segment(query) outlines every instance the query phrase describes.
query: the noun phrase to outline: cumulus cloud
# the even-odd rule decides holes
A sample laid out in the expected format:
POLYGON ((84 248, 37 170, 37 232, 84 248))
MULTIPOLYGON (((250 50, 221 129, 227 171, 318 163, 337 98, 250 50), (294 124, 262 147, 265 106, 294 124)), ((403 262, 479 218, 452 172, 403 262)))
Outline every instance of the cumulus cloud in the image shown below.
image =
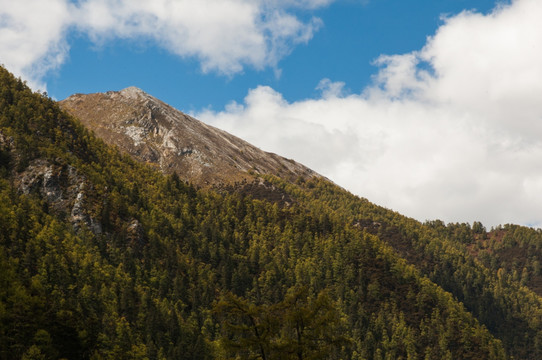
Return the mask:
POLYGON ((30 81, 31 86, 42 89, 45 85, 39 82, 42 76, 48 71, 55 68, 65 60, 67 45, 65 39, 65 32, 69 17, 68 3, 64 0, 24 0, 20 1, 0 0, 0 61, 12 71, 18 75, 22 75, 30 81))
POLYGON ((77 1, 63 0, 0 0, 0 61, 15 73, 29 80, 38 87, 44 87, 39 82, 46 72, 59 67, 68 55, 69 45, 66 38, 69 31, 77 31, 88 36, 98 45, 113 39, 146 39, 155 42, 167 50, 182 57, 195 57, 200 61, 203 71, 216 71, 222 74, 231 75, 241 71, 246 66, 261 69, 268 66, 273 67, 298 44, 308 42, 321 25, 321 20, 315 17, 306 21, 300 20, 295 14, 296 9, 312 10, 329 4, 332 0, 155 0, 81 0, 77 1))
POLYGON ((488 15, 467 11, 447 19, 422 49, 405 54, 382 56, 374 63, 380 68, 374 78, 374 84, 359 94, 344 94, 342 84, 325 79, 319 85, 321 97, 290 103, 270 87, 259 87, 250 91, 242 104, 233 103, 221 112, 203 111, 195 116, 253 142, 262 148, 303 162, 348 189, 375 202, 421 220, 439 218, 449 222, 469 222, 480 220, 489 226, 511 222, 536 226, 542 226, 542 47, 542 2, 535 0, 517 0, 508 5, 501 5, 488 15))

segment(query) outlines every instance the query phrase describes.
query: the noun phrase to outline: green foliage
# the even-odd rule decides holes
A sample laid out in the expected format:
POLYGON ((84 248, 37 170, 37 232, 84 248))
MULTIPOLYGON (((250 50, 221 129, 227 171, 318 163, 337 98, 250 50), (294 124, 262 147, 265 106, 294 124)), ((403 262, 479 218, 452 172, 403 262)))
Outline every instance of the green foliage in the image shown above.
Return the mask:
POLYGON ((476 244, 488 237, 482 225, 477 223, 473 230, 469 224, 445 224, 438 220, 423 224, 372 204, 319 181, 313 181, 304 187, 311 192, 300 195, 328 206, 346 219, 359 229, 377 236, 434 282, 454 295, 457 300, 461 301, 470 312, 498 338, 502 340, 505 347, 515 358, 537 358, 542 356, 542 299, 525 287, 520 287, 521 278, 529 277, 519 267, 515 280, 504 271, 488 268, 473 256, 476 244))
POLYGON ((249 195, 198 190, 180 181, 177 175, 165 176, 122 155, 102 143, 45 96, 33 93, 4 69, 0 70, 0 134, 13 140, 0 181, 0 359, 37 358, 100 359, 205 359, 217 358, 308 359, 505 359, 504 343, 515 358, 540 358, 540 299, 487 268, 470 256, 465 246, 472 243, 465 226, 458 226, 453 232, 461 241, 452 240, 447 228, 426 226, 353 196, 327 181, 316 179, 288 183, 276 178, 266 179, 293 200, 289 207, 254 199, 249 195), (24 195, 16 188, 20 173, 37 159, 61 167, 73 166, 84 178, 86 210, 103 226, 101 234, 83 226, 75 229, 67 217, 48 207, 46 196, 35 193, 24 195), (510 326, 506 332, 499 327, 498 320, 510 326))
POLYGON ((245 359, 258 358, 265 359, 339 359, 342 351, 351 342, 343 335, 346 331, 345 325, 337 306, 325 291, 320 292, 316 298, 311 298, 307 287, 295 287, 288 290, 284 300, 274 304, 257 306, 228 292, 215 306, 214 311, 218 314, 223 330, 223 335, 220 340, 220 344, 224 351, 234 357, 245 359))

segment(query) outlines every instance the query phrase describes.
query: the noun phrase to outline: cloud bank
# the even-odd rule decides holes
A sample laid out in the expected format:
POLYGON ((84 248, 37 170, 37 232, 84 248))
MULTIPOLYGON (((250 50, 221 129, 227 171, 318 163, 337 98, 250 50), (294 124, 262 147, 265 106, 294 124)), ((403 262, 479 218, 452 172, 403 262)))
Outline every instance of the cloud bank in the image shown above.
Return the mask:
POLYGON ((446 19, 443 24, 422 49, 410 53, 380 57, 375 63, 379 68, 372 85, 359 94, 344 94, 343 84, 325 79, 319 84, 320 97, 291 103, 273 89, 263 86, 250 90, 242 104, 232 103, 221 112, 206 110, 194 115, 200 119, 231 132, 263 148, 297 160, 325 175, 349 190, 374 202, 421 220, 439 218, 448 222, 482 221, 487 227, 503 223, 516 223, 534 226, 542 226, 542 21, 542 2, 535 0, 517 0, 508 5, 501 5, 486 15, 467 11, 446 19))
POLYGON ((17 75, 27 79, 33 87, 45 88, 40 81, 47 72, 60 66, 68 55, 69 45, 66 39, 69 31, 77 31, 88 36, 98 45, 114 39, 146 39, 155 42, 170 52, 183 57, 193 57, 198 59, 204 72, 215 71, 229 76, 241 71, 246 65, 259 69, 266 67, 276 67, 279 60, 288 54, 295 45, 308 42, 321 25, 321 21, 315 17, 304 21, 295 15, 295 10, 312 10, 329 4, 333 0, 152 0, 145 0, 0 0, 0 62, 17 75))

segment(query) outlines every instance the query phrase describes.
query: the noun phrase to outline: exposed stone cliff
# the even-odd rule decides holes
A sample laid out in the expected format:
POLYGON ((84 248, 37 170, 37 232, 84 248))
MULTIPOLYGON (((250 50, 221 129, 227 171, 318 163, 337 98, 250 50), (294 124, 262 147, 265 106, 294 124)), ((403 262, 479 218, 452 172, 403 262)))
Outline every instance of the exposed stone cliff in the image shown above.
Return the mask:
POLYGON ((230 134, 195 119, 177 110, 137 88, 131 86, 121 91, 90 94, 76 94, 60 102, 60 106, 79 119, 107 143, 118 146, 121 150, 141 161, 153 164, 166 173, 176 172, 180 178, 201 186, 228 184, 244 181, 252 182, 255 174, 272 174, 291 180, 301 177, 305 178, 319 175, 299 163, 262 150, 230 134))

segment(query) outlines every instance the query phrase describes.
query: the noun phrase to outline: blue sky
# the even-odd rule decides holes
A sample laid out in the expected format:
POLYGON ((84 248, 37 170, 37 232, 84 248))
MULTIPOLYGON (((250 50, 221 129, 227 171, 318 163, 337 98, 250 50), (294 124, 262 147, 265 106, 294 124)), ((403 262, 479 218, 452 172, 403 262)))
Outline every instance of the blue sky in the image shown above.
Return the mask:
POLYGON ((261 148, 297 160, 358 195, 422 221, 437 218, 449 223, 481 221, 488 227, 507 222, 542 227, 542 41, 542 2, 538 0, 491 1, 487 0, 398 1, 391 0, 0 0, 0 62, 35 89, 46 89, 51 96, 60 100, 74 93, 99 92, 137 86, 177 108, 240 137, 261 148))
POLYGON ((292 47, 291 53, 280 60, 277 66, 281 73, 278 77, 274 68, 256 69, 252 66, 245 66, 241 73, 224 75, 213 71, 203 74, 199 60, 192 58, 182 58, 160 47, 154 42, 139 38, 129 41, 116 39, 97 46, 84 34, 70 34, 68 41, 70 49, 67 59, 57 70, 49 72, 43 79, 51 96, 62 99, 76 92, 86 93, 120 89, 133 85, 141 88, 177 108, 189 111, 209 107, 219 110, 232 100, 242 101, 249 89, 259 85, 269 85, 283 94, 285 98, 291 101, 315 96, 318 83, 324 78, 345 82, 348 89, 358 93, 371 82, 371 76, 378 71, 372 62, 382 54, 400 54, 421 48, 442 22, 441 16, 456 14, 466 9, 488 12, 495 6, 495 0, 446 0, 442 1, 420 0, 413 3, 396 0, 340 0, 315 10, 295 9, 294 13, 302 19, 316 16, 322 20, 322 25, 307 43, 292 47))

